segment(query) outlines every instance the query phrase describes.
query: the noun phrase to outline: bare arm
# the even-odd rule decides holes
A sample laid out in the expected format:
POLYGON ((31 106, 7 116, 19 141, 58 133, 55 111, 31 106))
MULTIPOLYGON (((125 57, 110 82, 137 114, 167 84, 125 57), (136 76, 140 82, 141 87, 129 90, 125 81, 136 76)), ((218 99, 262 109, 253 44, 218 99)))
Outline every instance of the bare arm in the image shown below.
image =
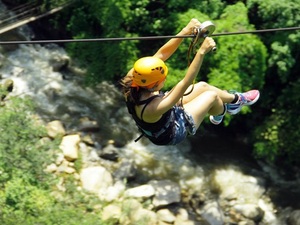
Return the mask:
POLYGON ((187 89, 192 83, 195 78, 199 72, 202 65, 205 54, 209 52, 214 46, 215 48, 215 43, 213 39, 207 36, 201 46, 188 69, 186 75, 163 99, 155 101, 156 104, 153 104, 152 106, 154 110, 151 112, 156 112, 158 116, 164 113, 177 103, 184 94, 187 89))
MULTIPOLYGON (((175 52, 181 43, 183 39, 184 38, 172 38, 157 51, 154 55, 154 56, 159 58, 165 61, 175 52)), ((177 35, 177 36, 181 36, 188 35, 192 34, 195 27, 200 27, 201 23, 196 19, 191 19, 191 20, 186 27, 183 28, 177 35)))

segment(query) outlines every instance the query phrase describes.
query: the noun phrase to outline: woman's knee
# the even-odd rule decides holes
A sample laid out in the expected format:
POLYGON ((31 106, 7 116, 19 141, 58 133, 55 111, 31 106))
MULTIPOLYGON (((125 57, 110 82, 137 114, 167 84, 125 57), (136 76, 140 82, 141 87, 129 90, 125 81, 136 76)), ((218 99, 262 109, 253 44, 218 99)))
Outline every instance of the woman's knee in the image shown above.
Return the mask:
POLYGON ((200 89, 204 91, 210 90, 209 89, 209 84, 203 81, 201 81, 195 84, 196 86, 196 88, 200 89))
POLYGON ((213 91, 206 91, 201 95, 204 95, 206 100, 210 102, 212 103, 210 104, 213 104, 219 101, 219 98, 217 93, 213 91))
POLYGON ((198 97, 184 105, 185 110, 190 113, 195 121, 196 127, 200 127, 199 126, 209 111, 210 111, 217 105, 219 105, 219 98, 216 92, 208 90, 199 95, 198 97))

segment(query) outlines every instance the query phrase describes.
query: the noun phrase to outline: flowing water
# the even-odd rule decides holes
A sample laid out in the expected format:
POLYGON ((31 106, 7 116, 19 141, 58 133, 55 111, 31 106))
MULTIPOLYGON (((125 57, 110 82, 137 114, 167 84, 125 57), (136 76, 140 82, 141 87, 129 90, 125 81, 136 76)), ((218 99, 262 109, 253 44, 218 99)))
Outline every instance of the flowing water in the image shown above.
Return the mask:
POLYGON ((53 61, 58 60, 69 59, 67 55, 63 49, 55 45, 39 46, 41 45, 21 45, 18 49, 5 55, 6 61, 1 69, 2 79, 8 78, 14 80, 14 88, 13 95, 18 96, 31 96, 34 100, 41 116, 47 121, 58 119, 62 121, 66 124, 68 131, 77 126, 81 118, 87 117, 90 119, 98 121, 105 134, 110 135, 104 132, 114 131, 114 133, 130 134, 128 130, 133 129, 128 117, 120 116, 126 113, 122 103, 120 94, 118 90, 110 84, 104 83, 93 89, 82 85, 82 77, 74 75, 70 78, 70 73, 57 72, 53 70, 53 61), (118 126, 121 122, 122 126, 118 126))

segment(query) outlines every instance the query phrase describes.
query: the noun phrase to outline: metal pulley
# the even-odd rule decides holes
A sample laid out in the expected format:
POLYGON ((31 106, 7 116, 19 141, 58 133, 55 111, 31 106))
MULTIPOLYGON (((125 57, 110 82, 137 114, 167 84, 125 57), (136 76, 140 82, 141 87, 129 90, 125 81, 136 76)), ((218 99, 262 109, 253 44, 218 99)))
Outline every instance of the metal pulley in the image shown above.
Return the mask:
MULTIPOLYGON (((195 37, 193 38, 192 43, 193 48, 193 52, 196 53, 196 48, 201 45, 205 38, 211 36, 215 29, 215 25, 210 21, 206 21, 202 23, 200 27, 195 27, 194 32, 195 37)), ((215 46, 212 50, 212 51, 216 51, 217 48, 215 46)))

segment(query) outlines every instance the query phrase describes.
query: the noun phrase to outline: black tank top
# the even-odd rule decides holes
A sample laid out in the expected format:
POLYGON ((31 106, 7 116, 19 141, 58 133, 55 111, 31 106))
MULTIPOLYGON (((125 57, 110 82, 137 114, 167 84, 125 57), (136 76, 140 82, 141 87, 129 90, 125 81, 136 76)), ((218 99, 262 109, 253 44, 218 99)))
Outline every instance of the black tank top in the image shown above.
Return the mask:
POLYGON ((141 105, 145 104, 145 105, 142 110, 141 115, 141 120, 137 115, 135 109, 135 104, 131 102, 126 102, 127 107, 129 112, 132 116, 136 123, 136 124, 141 132, 152 142, 157 145, 168 145, 173 138, 174 128, 174 112, 173 107, 164 114, 162 116, 157 122, 153 123, 148 123, 142 120, 143 116, 143 113, 146 107, 151 101, 157 97, 161 97, 161 95, 154 95, 147 99, 142 101, 139 101, 137 105, 141 105))

